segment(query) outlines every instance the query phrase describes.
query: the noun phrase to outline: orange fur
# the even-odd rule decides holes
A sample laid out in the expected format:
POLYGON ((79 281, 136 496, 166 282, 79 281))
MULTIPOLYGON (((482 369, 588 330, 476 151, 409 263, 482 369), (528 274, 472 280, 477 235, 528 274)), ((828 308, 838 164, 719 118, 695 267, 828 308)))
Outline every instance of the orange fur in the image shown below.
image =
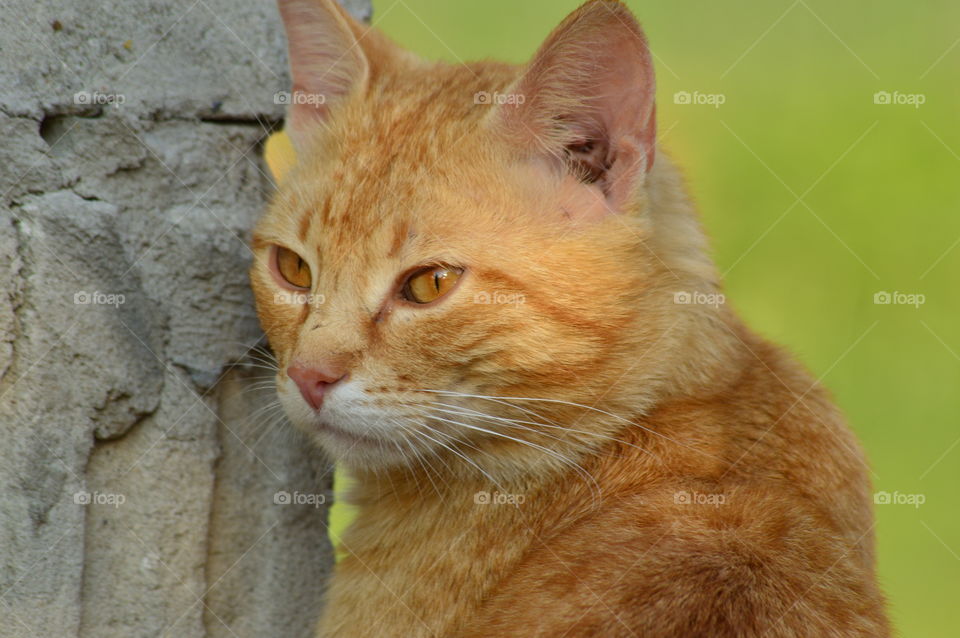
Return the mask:
POLYGON ((349 87, 336 49, 324 54, 339 61, 333 84, 308 70, 291 40, 294 84, 332 95, 319 114, 300 114, 295 141, 302 156, 256 229, 251 278, 262 323, 279 361, 278 392, 289 417, 356 475, 358 516, 341 541, 346 552, 331 582, 318 635, 332 636, 886 636, 889 632, 874 574, 873 527, 865 460, 826 394, 794 360, 749 332, 726 305, 675 304, 675 292, 717 294, 720 283, 679 173, 663 150, 645 146, 652 126, 652 74, 642 35, 629 11, 613 0, 593 0, 569 17, 525 70, 490 62, 459 66, 422 62, 355 22, 328 0, 288 0, 285 15, 309 16, 319 30, 316 43, 349 48, 359 70, 349 87), (430 263, 461 266, 465 272, 454 290, 434 304, 416 308, 396 295, 405 272, 430 263), (309 409, 284 371, 292 360, 318 365, 334 360, 349 372, 349 380, 331 390, 319 413, 309 409), (297 252, 310 266, 316 299, 307 304, 277 303, 280 288, 268 260, 275 244, 297 252), (647 98, 605 73, 603 34, 620 49, 629 47, 647 98), (536 100, 528 107, 475 104, 474 94, 523 90, 536 100), (601 180, 564 171, 564 152, 601 160, 601 180), (609 87, 618 104, 594 98, 592 81, 609 87), (512 496, 513 504, 477 503, 484 493, 512 496), (583 135, 608 146, 580 147, 583 135))

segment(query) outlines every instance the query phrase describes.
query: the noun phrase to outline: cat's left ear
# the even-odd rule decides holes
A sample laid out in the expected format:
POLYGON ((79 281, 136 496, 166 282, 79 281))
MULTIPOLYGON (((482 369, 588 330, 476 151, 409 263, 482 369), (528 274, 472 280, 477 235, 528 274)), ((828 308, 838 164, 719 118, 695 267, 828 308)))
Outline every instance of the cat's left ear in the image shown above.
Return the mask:
POLYGON ((564 170, 570 171, 582 182, 596 186, 603 192, 609 209, 619 212, 628 201, 638 180, 652 167, 655 155, 655 89, 653 65, 647 41, 636 19, 622 3, 614 0, 591 0, 564 20, 550 35, 509 91, 514 98, 497 107, 499 124, 512 142, 564 170))

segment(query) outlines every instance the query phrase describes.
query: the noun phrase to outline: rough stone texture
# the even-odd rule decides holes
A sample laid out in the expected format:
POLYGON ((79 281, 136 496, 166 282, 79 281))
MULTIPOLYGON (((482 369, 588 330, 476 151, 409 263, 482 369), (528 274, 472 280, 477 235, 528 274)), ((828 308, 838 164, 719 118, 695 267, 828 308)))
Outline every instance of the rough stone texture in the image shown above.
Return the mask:
MULTIPOLYGON (((284 115, 273 94, 287 87, 283 34, 274 4, 263 0, 120 0, 92 5, 51 0, 11 0, 0 16, 0 436, 0 636, 309 636, 331 559, 323 506, 275 503, 277 494, 325 495, 330 483, 329 467, 279 417, 270 390, 258 382, 270 375, 247 350, 261 339, 247 283, 249 229, 273 187, 260 160, 260 143, 284 115)), ((369 17, 366 0, 350 5, 356 16, 369 17)))

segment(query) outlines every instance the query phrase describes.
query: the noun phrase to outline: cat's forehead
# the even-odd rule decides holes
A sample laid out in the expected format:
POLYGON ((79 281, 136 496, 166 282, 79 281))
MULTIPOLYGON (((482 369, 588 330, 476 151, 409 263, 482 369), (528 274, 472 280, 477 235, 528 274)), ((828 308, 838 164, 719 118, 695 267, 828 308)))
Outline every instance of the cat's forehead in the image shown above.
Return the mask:
POLYGON ((470 149, 491 113, 488 95, 510 81, 515 72, 509 67, 494 64, 469 66, 434 64, 413 69, 405 73, 385 76, 333 118, 328 129, 329 144, 325 148, 334 151, 334 166, 339 178, 349 180, 346 186, 375 184, 397 200, 415 195, 424 180, 443 178, 450 167, 456 172, 459 163, 469 160, 470 149))
POLYGON ((337 245, 349 242, 357 251, 370 242, 396 244, 402 236, 414 233, 417 225, 435 223, 445 207, 441 199, 478 190, 477 155, 482 150, 481 129, 491 107, 482 97, 484 90, 508 84, 513 71, 502 65, 454 67, 436 65, 399 77, 388 77, 370 89, 368 95, 347 105, 318 136, 316 151, 297 169, 282 191, 282 201, 300 241, 314 240, 337 245))

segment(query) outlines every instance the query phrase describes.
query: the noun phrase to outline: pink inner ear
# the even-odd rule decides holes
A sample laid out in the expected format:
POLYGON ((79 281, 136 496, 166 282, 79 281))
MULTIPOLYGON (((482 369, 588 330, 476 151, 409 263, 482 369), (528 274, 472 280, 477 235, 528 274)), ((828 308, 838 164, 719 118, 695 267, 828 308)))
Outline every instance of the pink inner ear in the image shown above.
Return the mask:
POLYGON ((651 168, 655 152, 655 91, 652 61, 645 37, 630 12, 619 2, 599 0, 585 5, 568 17, 548 38, 511 90, 525 97, 521 104, 503 104, 499 110, 501 124, 513 142, 528 152, 532 149, 545 157, 561 160, 580 168, 602 189, 612 210, 620 210, 628 201, 636 182, 651 168))
POLYGON ((350 93, 358 84, 365 82, 369 71, 368 63, 349 23, 350 18, 330 0, 280 0, 279 5, 288 39, 289 61, 292 80, 291 101, 288 108, 288 121, 293 142, 300 148, 305 145, 310 133, 327 115, 331 104, 350 93))
POLYGON ((565 217, 575 222, 595 222, 603 219, 614 211, 604 193, 599 187, 584 184, 571 175, 567 175, 562 180, 558 193, 558 197, 561 210, 565 217))

